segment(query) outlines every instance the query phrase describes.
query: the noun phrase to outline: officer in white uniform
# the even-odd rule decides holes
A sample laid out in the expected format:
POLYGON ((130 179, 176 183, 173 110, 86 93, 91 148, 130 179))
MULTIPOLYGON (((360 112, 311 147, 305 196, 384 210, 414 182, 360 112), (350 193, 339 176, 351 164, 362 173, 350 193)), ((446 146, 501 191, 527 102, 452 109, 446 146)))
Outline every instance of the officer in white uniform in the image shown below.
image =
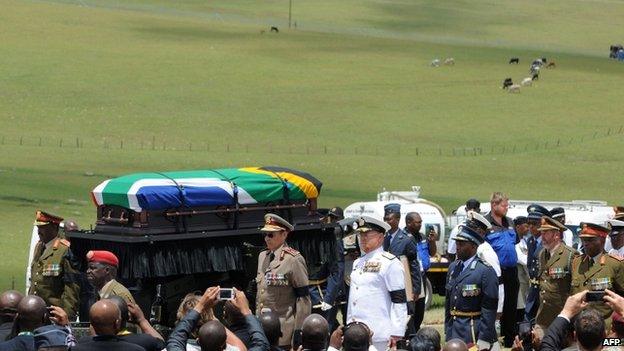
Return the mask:
POLYGON ((362 216, 357 219, 354 225, 357 229, 359 245, 363 255, 354 261, 350 277, 351 282, 348 301, 347 323, 356 322, 363 322, 370 328, 373 333, 372 341, 377 350, 386 350, 389 345, 393 347, 397 340, 404 336, 408 317, 407 312, 405 285, 405 274, 403 266, 397 257, 383 250, 384 233, 391 227, 386 223, 367 216, 362 216))
MULTIPOLYGON (((499 280, 499 287, 498 285, 499 296, 497 310, 498 315, 502 313, 504 301, 504 287, 500 279, 502 273, 498 256, 490 244, 486 241, 485 241, 479 245, 477 249, 477 256, 484 261, 494 269, 499 280)), ((469 211, 467 214, 466 226, 476 231, 485 238, 486 234, 490 232, 492 228, 491 224, 485 217, 474 211, 469 211)))

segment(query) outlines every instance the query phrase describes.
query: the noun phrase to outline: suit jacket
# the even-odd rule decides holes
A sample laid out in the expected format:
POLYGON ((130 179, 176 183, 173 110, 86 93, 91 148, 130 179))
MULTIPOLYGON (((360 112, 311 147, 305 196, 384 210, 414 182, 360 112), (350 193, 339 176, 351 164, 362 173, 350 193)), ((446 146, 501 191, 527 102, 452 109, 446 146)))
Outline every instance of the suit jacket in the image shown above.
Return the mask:
POLYGON ((99 335, 101 336, 96 336, 90 341, 80 344, 78 344, 70 349, 73 351, 146 351, 143 347, 123 341, 119 337, 112 335, 99 335))
POLYGON ((568 331, 569 321, 562 317, 558 315, 550 325, 547 330, 546 334, 543 339, 541 345, 541 351, 558 351, 563 349, 562 345, 567 336, 568 331))
POLYGON ((421 290, 422 276, 420 270, 420 265, 418 261, 416 243, 414 238, 409 236, 404 230, 400 228, 388 246, 387 240, 384 241, 384 250, 391 253, 397 257, 404 256, 408 259, 410 267, 410 273, 412 284, 412 290, 413 294, 421 295, 421 290))
POLYGON ((476 256, 468 267, 464 267, 463 271, 455 278, 452 277, 455 268, 461 261, 457 260, 450 264, 447 276, 445 310, 445 332, 447 341, 458 337, 468 344, 472 343, 476 344, 479 340, 492 344, 497 340, 495 324, 498 301, 498 279, 493 268, 487 265, 476 256), (458 313, 481 313, 476 317, 458 316, 452 315, 458 313), (472 340, 474 335, 476 340, 472 340))

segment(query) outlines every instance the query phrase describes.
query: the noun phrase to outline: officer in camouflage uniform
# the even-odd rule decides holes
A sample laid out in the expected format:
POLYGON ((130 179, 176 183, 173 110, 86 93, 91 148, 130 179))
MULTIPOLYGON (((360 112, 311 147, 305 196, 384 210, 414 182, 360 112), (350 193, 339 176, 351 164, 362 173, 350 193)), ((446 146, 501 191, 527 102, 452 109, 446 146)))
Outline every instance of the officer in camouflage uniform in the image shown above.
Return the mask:
POLYGON ((80 288, 78 284, 79 275, 77 261, 72 254, 69 241, 58 237, 59 225, 64 219, 41 211, 37 211, 35 223, 40 239, 35 248, 31 268, 31 284, 28 294, 40 296, 48 305, 58 306, 64 309, 70 319, 74 319, 76 312, 76 306, 78 306, 80 288))
POLYGON ((562 241, 563 234, 567 228, 558 221, 550 217, 544 216, 538 229, 541 233, 543 248, 539 254, 539 268, 540 272, 538 277, 540 286, 540 303, 536 318, 536 323, 546 330, 561 311, 565 303, 565 298, 570 295, 571 283, 571 267, 572 261, 578 254, 574 249, 566 245, 562 241))
POLYGON ((281 324, 282 336, 279 341, 279 346, 285 349, 291 349, 293 344, 296 346, 301 344, 301 330, 304 319, 311 313, 311 304, 308 287, 308 276, 306 262, 302 255, 294 249, 287 246, 285 242, 288 234, 294 229, 292 225, 280 217, 274 214, 266 214, 265 219, 265 226, 261 229, 268 249, 261 252, 258 259, 258 267, 256 280, 257 286, 256 309, 256 315, 260 315, 263 309, 267 308, 278 314, 281 324))
MULTIPOLYGON (((596 291, 603 291, 607 288, 621 295, 624 295, 624 262, 622 258, 618 256, 607 254, 604 249, 605 239, 610 232, 610 228, 598 224, 582 222, 580 225, 581 229, 579 237, 581 238, 585 253, 575 258, 572 262, 572 288, 571 295, 585 290, 596 291)), ((588 308, 592 308, 598 311, 602 315, 605 320, 606 330, 610 329, 612 309, 603 301, 589 302, 588 308)))

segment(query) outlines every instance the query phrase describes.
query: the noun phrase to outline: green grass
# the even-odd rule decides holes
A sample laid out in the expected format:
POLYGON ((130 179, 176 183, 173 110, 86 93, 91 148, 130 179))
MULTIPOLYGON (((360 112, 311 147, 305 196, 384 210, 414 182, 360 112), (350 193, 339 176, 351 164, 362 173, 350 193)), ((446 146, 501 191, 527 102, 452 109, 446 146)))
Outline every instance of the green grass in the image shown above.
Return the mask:
POLYGON ((321 206, 346 205, 357 200, 373 199, 378 190, 422 186, 425 197, 451 210, 473 195, 485 201, 492 190, 506 190, 512 198, 553 200, 600 199, 620 205, 622 148, 621 91, 624 65, 606 59, 608 46, 622 40, 624 29, 611 17, 624 9, 624 1, 442 1, 382 1, 362 0, 293 2, 293 18, 298 28, 287 29, 288 1, 185 1, 143 0, 109 1, 90 0, 28 1, 4 0, 0 17, 3 25, 0 52, 0 234, 6 256, 0 265, 0 290, 10 286, 13 275, 21 288, 33 213, 39 208, 77 219, 83 227, 94 221, 95 211, 87 193, 102 180, 129 172, 275 164, 307 170, 324 182, 321 206), (527 75, 528 61, 543 56, 557 61, 557 69, 544 71, 536 85, 515 96, 501 92, 500 83, 508 75, 518 81, 527 75), (428 63, 435 58, 455 57, 455 67, 430 68, 428 63), (259 33, 272 25, 280 26, 280 34, 259 33), (512 55, 522 58, 519 66, 506 65, 512 55), (481 154, 469 157, 474 148, 480 148, 481 154))

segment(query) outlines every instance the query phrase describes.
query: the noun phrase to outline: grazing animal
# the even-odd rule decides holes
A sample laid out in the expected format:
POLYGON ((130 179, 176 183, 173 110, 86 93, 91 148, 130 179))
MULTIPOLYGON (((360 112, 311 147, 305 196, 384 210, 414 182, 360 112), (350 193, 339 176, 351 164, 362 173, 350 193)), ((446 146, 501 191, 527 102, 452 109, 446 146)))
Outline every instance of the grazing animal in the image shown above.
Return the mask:
POLYGON ((519 64, 519 58, 517 57, 513 57, 509 60, 509 64, 519 64))
POLYGON ((546 68, 556 68, 556 63, 553 61, 551 61, 551 62, 547 64, 546 68))
POLYGON ((517 84, 513 84, 508 88, 508 92, 511 93, 520 93, 521 86, 517 84))
POLYGON ((454 65, 455 63, 455 62, 454 58, 447 58, 446 60, 445 58, 444 65, 454 65))
POLYGON ((534 66, 531 66, 529 73, 532 75, 539 74, 540 68, 541 67, 537 66, 533 65, 534 66))
POLYGON ((547 58, 546 57, 542 57, 541 60, 543 64, 546 64, 547 62, 547 58))
POLYGON ((545 63, 541 60, 543 59, 535 59, 532 63, 531 65, 534 66, 540 66, 540 67, 545 63))
POLYGON ((539 80, 539 71, 535 73, 534 73, 531 78, 532 81, 539 80))
POLYGON ((521 83, 522 86, 530 86, 532 85, 532 81, 533 81, 532 77, 526 77, 528 78, 524 78, 521 83))
POLYGON ((513 85, 513 83, 512 78, 506 78, 503 82, 503 84, 502 89, 506 89, 511 86, 513 85))
POLYGON ((279 33, 279 31, 278 27, 274 26, 271 26, 270 29, 271 32, 279 33))
POLYGON ((430 65, 433 67, 439 67, 440 65, 440 60, 438 59, 434 59, 431 63, 430 65))

